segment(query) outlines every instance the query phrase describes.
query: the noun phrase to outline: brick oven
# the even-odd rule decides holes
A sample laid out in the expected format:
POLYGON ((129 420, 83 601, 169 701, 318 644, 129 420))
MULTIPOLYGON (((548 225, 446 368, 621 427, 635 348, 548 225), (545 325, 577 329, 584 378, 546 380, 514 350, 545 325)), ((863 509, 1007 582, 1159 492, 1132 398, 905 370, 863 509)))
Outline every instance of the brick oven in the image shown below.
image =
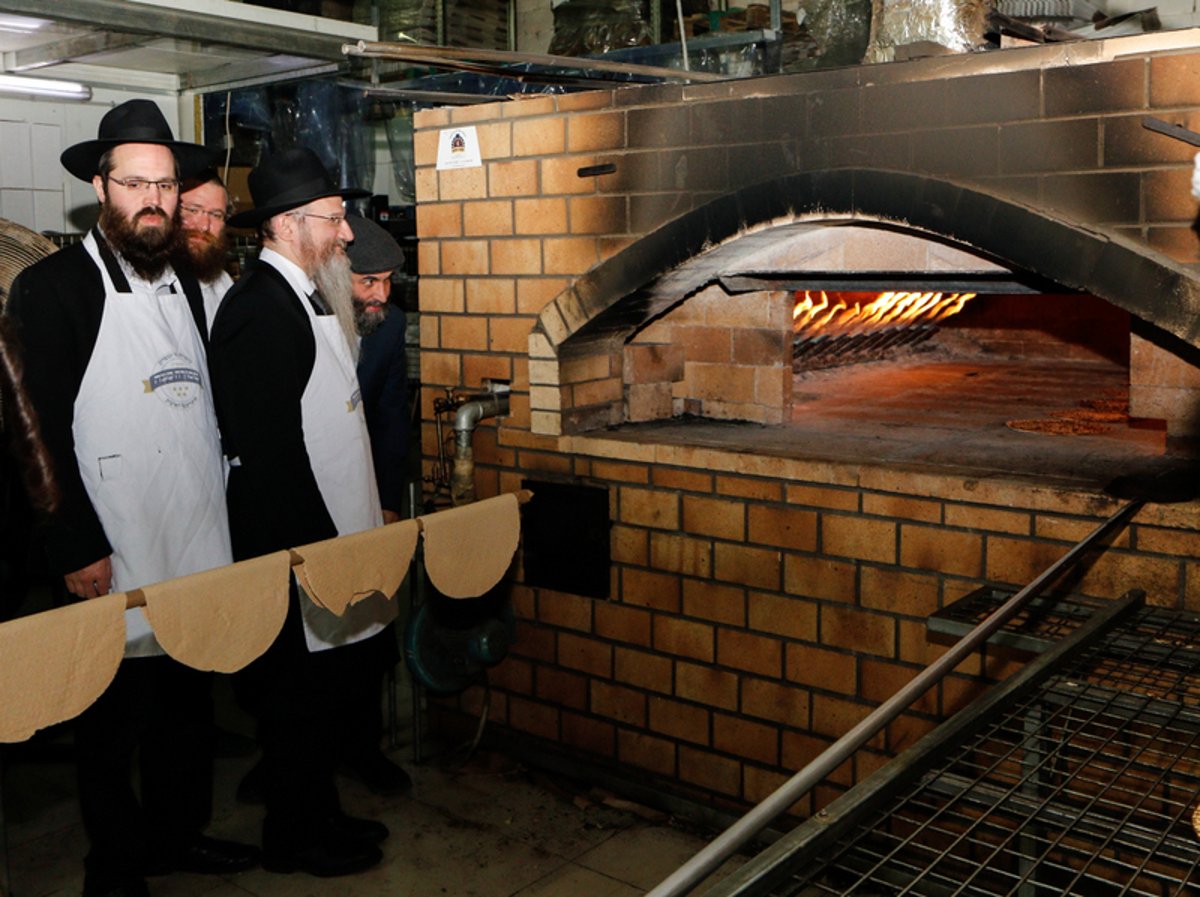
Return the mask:
MULTIPOLYGON (((430 471, 438 452, 433 402, 443 388, 475 388, 488 378, 511 382, 510 414, 475 432, 476 489, 481 497, 534 481, 603 490, 610 523, 607 589, 579 594, 532 583, 518 560, 510 581, 520 627, 514 652, 490 676, 493 731, 546 759, 727 811, 760 800, 943 650, 925 631, 928 615, 984 584, 1025 584, 1117 506, 1101 489, 1111 476, 1175 464, 1198 431, 1200 302, 1190 148, 1141 127, 1147 114, 1200 129, 1200 34, 1188 31, 685 87, 657 86, 528 98, 416 115, 423 450, 430 471), (805 297, 881 289, 978 294, 905 357, 797 373, 793 308, 805 297), (1128 400, 1128 419, 1095 435, 1056 437, 1006 427, 1007 421, 1116 397, 1128 400), (442 130, 474 126, 483 165, 442 171, 435 164, 442 130)), ((1076 584, 1082 595, 1107 599, 1141 587, 1152 605, 1200 609, 1200 506, 1150 505, 1076 584)), ((795 809, 807 814, 879 766, 1021 661, 989 652, 968 661, 795 809)), ((479 688, 439 706, 443 724, 469 721, 485 697, 479 688)))

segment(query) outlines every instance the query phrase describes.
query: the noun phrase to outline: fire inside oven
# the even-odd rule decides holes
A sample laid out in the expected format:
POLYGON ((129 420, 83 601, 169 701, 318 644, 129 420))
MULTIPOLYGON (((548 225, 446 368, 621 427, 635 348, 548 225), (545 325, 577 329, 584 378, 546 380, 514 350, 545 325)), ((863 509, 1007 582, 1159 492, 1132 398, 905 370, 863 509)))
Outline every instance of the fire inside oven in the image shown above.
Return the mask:
POLYGON ((956 314, 977 294, 968 292, 957 292, 889 290, 881 293, 806 291, 798 294, 793 313, 792 361, 794 370, 812 370, 855 361, 882 358, 930 339, 937 330, 937 323, 956 314))

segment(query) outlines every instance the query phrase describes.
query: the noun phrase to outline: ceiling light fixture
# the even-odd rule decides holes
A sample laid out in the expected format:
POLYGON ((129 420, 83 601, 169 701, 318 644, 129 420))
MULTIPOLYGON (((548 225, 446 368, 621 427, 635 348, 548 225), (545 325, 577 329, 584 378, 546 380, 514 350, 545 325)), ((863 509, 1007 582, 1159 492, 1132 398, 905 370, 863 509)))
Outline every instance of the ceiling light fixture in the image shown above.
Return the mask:
POLYGON ((86 101, 91 99, 92 91, 90 87, 79 83, 60 80, 8 75, 0 75, 0 93, 26 96, 47 97, 68 100, 86 101))
POLYGON ((0 15, 0 31, 17 34, 31 34, 39 30, 46 25, 51 23, 47 20, 22 16, 6 15, 0 15))

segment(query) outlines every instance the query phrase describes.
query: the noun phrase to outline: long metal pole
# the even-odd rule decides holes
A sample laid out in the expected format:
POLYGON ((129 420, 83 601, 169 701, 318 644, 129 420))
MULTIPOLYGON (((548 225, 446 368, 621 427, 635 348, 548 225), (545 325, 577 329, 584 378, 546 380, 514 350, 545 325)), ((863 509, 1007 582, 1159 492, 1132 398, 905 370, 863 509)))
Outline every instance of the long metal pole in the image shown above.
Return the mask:
POLYGON ((1134 500, 1123 506, 1057 561, 959 640, 944 654, 786 782, 649 892, 645 897, 677 897, 690 891, 729 857, 822 780, 960 663, 1027 603, 1076 563, 1083 554, 1109 533, 1122 526, 1142 507, 1144 501, 1134 500))
POLYGON ((690 64, 688 54, 687 38, 682 6, 682 0, 676 0, 677 28, 678 26, 681 47, 682 67, 685 71, 690 70, 690 64))

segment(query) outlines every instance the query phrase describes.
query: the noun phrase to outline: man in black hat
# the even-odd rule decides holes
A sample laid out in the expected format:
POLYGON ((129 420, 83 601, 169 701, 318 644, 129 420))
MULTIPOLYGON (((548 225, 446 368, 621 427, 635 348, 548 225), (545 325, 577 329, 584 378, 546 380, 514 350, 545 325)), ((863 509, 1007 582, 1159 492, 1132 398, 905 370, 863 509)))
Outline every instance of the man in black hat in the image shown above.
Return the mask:
MULTIPOLYGON (((401 520, 410 432, 404 310, 389 303, 393 273, 404 265, 404 253, 393 238, 378 224, 356 214, 347 217, 354 238, 347 248, 355 323, 361 341, 357 369, 384 522, 401 520)), ((408 774, 382 753, 382 684, 387 671, 399 662, 399 650, 391 627, 373 640, 371 659, 354 670, 355 679, 347 684, 341 758, 348 768, 371 792, 383 796, 400 794, 412 787, 408 774)))
MULTIPOLYGON (((356 342, 344 244, 351 239, 342 199, 366 193, 338 188, 315 153, 296 148, 265 159, 248 177, 254 208, 231 218, 231 226, 258 226, 264 246, 257 261, 226 295, 214 323, 210 362, 221 429, 231 467, 227 492, 234 557, 242 559, 368 529, 382 522, 355 368, 356 342)), ((389 834, 381 823, 350 817, 341 812, 335 782, 337 711, 348 669, 361 662, 364 642, 383 631, 395 616, 395 604, 382 599, 361 601, 340 619, 307 598, 294 586, 284 630, 269 650, 238 676, 239 696, 255 715, 262 753, 263 867, 278 872, 301 870, 320 876, 346 875, 374 865, 383 857, 377 845, 389 834)))
MULTIPOLYGON (((98 138, 67 148, 60 160, 70 173, 93 184, 100 206, 99 224, 82 241, 28 268, 14 283, 8 309, 18 322, 27 357, 26 383, 40 417, 63 497, 45 532, 49 559, 72 595, 86 599, 228 564, 232 560, 223 494, 224 470, 205 358, 205 317, 198 283, 169 263, 177 247, 179 175, 208 160, 204 148, 175 141, 161 111, 149 100, 132 100, 110 110, 101 121, 98 138)), ((212 768, 210 676, 165 657, 140 609, 126 613, 126 657, 108 690, 75 722, 80 805, 91 848, 85 861, 84 895, 146 895, 145 875, 181 870, 226 874, 256 865, 256 848, 203 837, 211 809, 212 768), (136 753, 140 766, 141 798, 135 793, 130 769, 136 753)))

